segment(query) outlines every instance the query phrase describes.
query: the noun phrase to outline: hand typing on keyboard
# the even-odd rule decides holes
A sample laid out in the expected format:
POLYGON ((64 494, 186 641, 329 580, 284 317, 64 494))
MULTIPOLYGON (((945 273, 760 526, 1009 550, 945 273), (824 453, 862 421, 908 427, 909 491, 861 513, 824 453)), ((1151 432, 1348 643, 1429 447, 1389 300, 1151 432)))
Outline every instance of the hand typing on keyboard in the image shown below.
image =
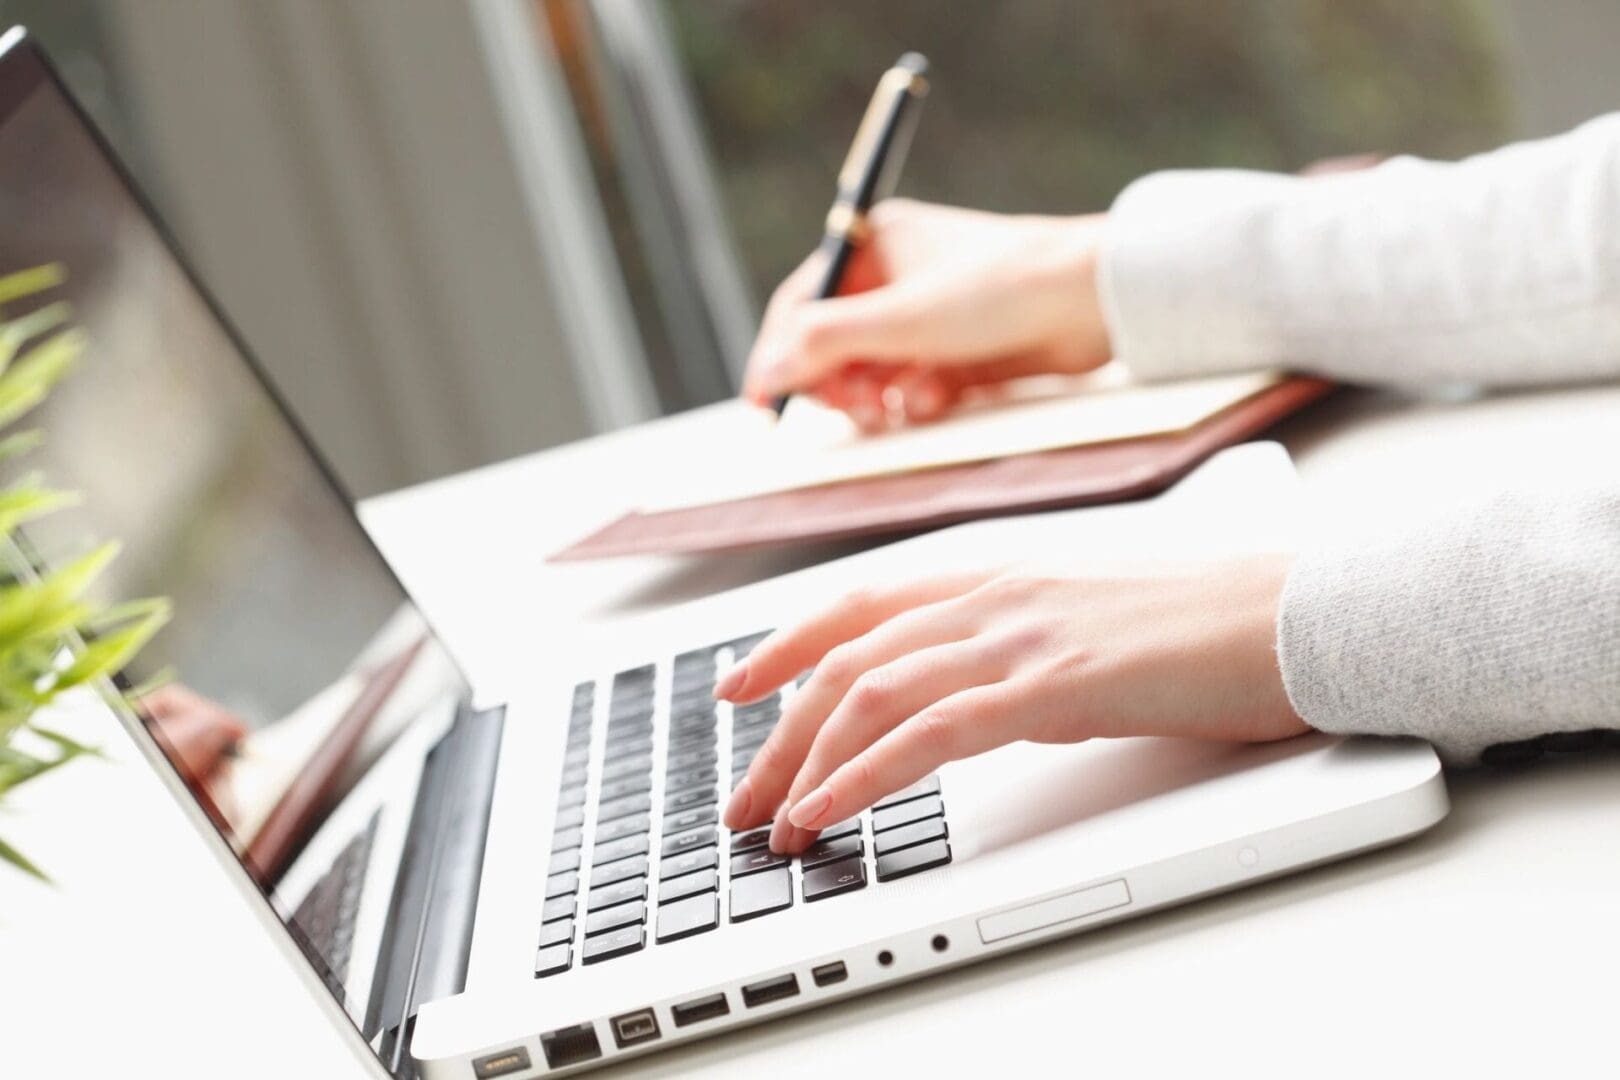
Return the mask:
POLYGON ((759 700, 814 667, 732 794, 722 819, 729 828, 747 830, 771 822, 769 849, 796 855, 810 846, 819 831, 930 775, 943 764, 1018 740, 1064 744, 1102 736, 1171 735, 1258 741, 1288 737, 1308 730, 1289 704, 1275 657, 1276 617, 1288 559, 1269 555, 1142 574, 982 572, 875 588, 844 598, 814 617, 771 634, 719 680, 714 695, 737 704, 759 700))

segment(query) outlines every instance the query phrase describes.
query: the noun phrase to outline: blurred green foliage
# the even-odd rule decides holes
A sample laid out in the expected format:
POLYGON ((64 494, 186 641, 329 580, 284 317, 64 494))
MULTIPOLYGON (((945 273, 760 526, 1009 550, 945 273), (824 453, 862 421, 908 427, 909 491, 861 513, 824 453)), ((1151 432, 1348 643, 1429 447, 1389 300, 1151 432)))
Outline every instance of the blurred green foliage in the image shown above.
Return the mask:
POLYGON ((932 61, 932 87, 900 192, 923 198, 1009 211, 1069 212, 1102 209, 1133 177, 1165 167, 1220 166, 1292 170, 1322 156, 1371 151, 1457 156, 1501 141, 1509 125, 1490 6, 1480 0, 1007 0, 973 3, 962 0, 669 0, 668 9, 703 110, 743 259, 761 297, 815 244, 839 164, 879 74, 903 51, 916 48, 932 61))

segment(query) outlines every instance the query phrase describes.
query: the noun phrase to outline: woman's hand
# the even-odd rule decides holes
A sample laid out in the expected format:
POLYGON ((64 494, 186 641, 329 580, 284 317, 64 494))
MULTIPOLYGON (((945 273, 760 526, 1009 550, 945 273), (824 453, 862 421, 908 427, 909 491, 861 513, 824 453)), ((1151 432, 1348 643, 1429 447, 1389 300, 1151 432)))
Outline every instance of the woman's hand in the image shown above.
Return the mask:
POLYGON ((754 828, 775 817, 771 848, 796 854, 824 827, 843 820, 951 762, 1018 740, 1064 744, 1096 737, 1170 735, 1252 741, 1276 740, 1309 730, 1290 707, 1274 652, 1278 604, 1289 561, 1281 556, 1262 556, 1150 573, 986 572, 877 588, 845 598, 811 619, 773 634, 717 683, 716 696, 736 703, 759 699, 814 666, 814 674, 789 700, 783 716, 725 809, 725 824, 732 829, 754 828))
POLYGON ((872 234, 852 257, 839 298, 810 299, 823 267, 819 254, 810 257, 782 283, 771 300, 749 360, 743 394, 761 405, 777 394, 809 393, 848 413, 864 430, 879 430, 898 417, 917 422, 936 418, 952 406, 966 388, 1032 374, 1087 372, 1110 359, 1110 347, 1097 296, 1095 268, 1102 225, 1101 216, 1071 218, 1003 215, 894 199, 877 204, 868 216, 872 234))

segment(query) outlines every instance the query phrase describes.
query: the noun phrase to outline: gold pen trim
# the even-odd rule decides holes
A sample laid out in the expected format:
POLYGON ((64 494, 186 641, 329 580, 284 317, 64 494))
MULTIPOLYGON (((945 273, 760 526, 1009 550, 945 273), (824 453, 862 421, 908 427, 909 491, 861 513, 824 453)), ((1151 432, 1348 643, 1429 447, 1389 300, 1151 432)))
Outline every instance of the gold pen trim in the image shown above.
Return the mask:
POLYGON ((860 124, 849 151, 838 175, 838 183, 841 189, 850 190, 860 183, 863 168, 869 160, 896 97, 905 94, 924 95, 927 91, 927 81, 925 77, 901 67, 891 67, 882 76, 860 124))
POLYGON ((832 205, 827 214, 824 227, 827 235, 835 237, 855 246, 862 246, 870 236, 871 228, 865 213, 857 209, 849 203, 841 200, 832 205))

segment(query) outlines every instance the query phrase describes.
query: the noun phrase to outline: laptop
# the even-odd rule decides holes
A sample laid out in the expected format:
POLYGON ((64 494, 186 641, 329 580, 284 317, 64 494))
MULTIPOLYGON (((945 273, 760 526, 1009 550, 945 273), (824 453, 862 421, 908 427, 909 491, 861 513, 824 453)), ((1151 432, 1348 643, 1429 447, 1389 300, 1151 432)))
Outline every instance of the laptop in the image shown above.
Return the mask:
POLYGON ((92 342, 77 372, 57 387, 36 418, 48 437, 34 459, 55 484, 83 493, 83 505, 32 524, 27 542, 45 566, 110 536, 126 546, 104 581, 110 596, 170 596, 176 615, 107 699, 373 1076, 490 1080, 577 1072, 864 993, 1396 841, 1433 825, 1448 809, 1438 761, 1424 743, 1306 737, 1260 746, 1141 738, 1064 747, 1015 745, 949 767, 829 830, 799 859, 772 855, 761 832, 728 833, 716 812, 797 688, 740 708, 713 702, 713 680, 780 620, 877 575, 943 569, 987 556, 1176 557, 1288 546, 1294 474, 1282 449, 1263 443, 1231 449, 1155 500, 950 528, 703 600, 640 623, 608 648, 536 657, 509 702, 485 702, 363 530, 339 486, 37 47, 15 30, 0 40, 0 271, 54 264, 64 280, 37 303, 67 301, 92 342))

